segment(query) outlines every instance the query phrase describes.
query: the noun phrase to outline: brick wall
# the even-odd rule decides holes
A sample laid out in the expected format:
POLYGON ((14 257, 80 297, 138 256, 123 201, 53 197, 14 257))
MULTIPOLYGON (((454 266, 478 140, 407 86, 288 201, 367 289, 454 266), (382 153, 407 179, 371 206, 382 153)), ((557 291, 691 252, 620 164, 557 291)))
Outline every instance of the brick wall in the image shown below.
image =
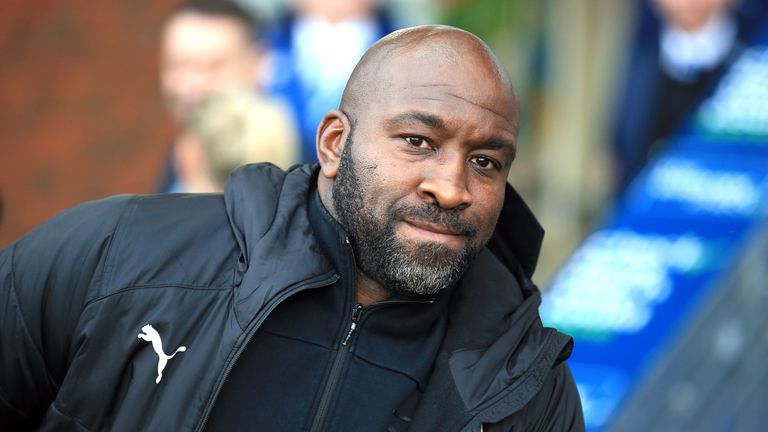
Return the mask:
POLYGON ((4 0, 0 17, 0 193, 3 203, 3 213, 0 222, 0 247, 5 246, 60 210, 84 201, 120 193, 152 193, 161 172, 172 131, 158 94, 157 77, 158 40, 162 21, 176 0, 102 0, 90 2, 67 2, 51 0, 4 0))

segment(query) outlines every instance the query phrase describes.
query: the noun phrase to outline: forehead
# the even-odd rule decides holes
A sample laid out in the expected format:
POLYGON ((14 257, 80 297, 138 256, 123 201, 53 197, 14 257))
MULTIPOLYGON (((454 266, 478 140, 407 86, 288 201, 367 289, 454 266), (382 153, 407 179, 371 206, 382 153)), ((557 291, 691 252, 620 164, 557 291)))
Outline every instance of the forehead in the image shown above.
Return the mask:
POLYGON ((516 103, 511 87, 497 64, 487 56, 476 52, 465 53, 448 46, 430 50, 422 50, 390 55, 380 69, 370 102, 371 114, 380 117, 390 117, 404 111, 426 111, 459 124, 466 124, 480 131, 485 130, 516 136, 518 116, 516 103))

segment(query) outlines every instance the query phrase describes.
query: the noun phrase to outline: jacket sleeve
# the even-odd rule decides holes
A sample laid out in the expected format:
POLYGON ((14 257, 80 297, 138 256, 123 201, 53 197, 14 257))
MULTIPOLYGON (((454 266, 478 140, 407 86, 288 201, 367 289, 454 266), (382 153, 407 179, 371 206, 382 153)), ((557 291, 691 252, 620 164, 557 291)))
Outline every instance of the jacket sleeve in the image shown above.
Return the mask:
POLYGON ((0 251, 0 430, 22 430, 35 427, 51 404, 66 373, 74 342, 71 338, 87 298, 89 289, 98 281, 119 218, 131 201, 129 197, 116 197, 84 204, 60 213, 11 245, 0 251))
POLYGON ((576 432, 585 431, 585 426, 580 398, 574 379, 566 362, 562 362, 552 370, 539 393, 529 404, 526 408, 525 423, 524 431, 557 432, 563 431, 576 432))
POLYGON ((494 424, 484 427, 484 431, 523 432, 582 432, 586 431, 580 398, 573 378, 567 364, 563 362, 554 367, 548 376, 539 392, 519 413, 494 424))

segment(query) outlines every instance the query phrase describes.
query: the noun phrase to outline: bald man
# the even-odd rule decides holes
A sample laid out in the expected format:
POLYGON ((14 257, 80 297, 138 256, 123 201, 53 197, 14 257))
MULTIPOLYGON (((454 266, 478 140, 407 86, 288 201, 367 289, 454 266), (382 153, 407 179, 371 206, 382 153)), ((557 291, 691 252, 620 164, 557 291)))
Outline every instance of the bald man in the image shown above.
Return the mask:
POLYGON ((85 204, 64 212, 0 253, 1 310, 0 425, 14 430, 37 427, 60 430, 471 431, 577 431, 585 429, 578 394, 565 361, 573 348, 571 338, 541 324, 538 314, 539 294, 531 280, 543 231, 506 179, 515 156, 519 107, 509 80, 489 48, 474 35, 451 27, 431 26, 402 30, 383 38, 366 53, 350 78, 340 108, 327 113, 317 129, 318 166, 296 167, 286 172, 269 165, 246 166, 233 174, 223 195, 122 196, 85 204))

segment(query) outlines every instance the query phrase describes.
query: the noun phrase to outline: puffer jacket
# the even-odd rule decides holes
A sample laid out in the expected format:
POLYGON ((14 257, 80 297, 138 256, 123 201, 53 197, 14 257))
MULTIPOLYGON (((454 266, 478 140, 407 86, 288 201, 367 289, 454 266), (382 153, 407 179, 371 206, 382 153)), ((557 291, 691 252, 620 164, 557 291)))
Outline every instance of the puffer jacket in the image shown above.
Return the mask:
MULTIPOLYGON (((302 290, 334 284, 340 277, 314 237, 307 206, 317 175, 311 166, 296 167, 287 173, 269 165, 251 165, 234 172, 224 194, 123 196, 87 203, 63 212, 0 252, 0 430, 70 430, 74 431, 203 430, 218 394, 250 338, 281 301, 302 290), (160 372, 152 329, 161 336, 160 351, 169 358, 160 372)), ((583 422, 578 395, 565 361, 572 346, 571 339, 553 329, 543 327, 538 317, 539 294, 530 281, 543 231, 510 186, 495 236, 465 274, 451 301, 446 335, 435 359, 433 371, 423 396, 407 398, 396 412, 389 430, 521 430, 583 430, 583 422)))

